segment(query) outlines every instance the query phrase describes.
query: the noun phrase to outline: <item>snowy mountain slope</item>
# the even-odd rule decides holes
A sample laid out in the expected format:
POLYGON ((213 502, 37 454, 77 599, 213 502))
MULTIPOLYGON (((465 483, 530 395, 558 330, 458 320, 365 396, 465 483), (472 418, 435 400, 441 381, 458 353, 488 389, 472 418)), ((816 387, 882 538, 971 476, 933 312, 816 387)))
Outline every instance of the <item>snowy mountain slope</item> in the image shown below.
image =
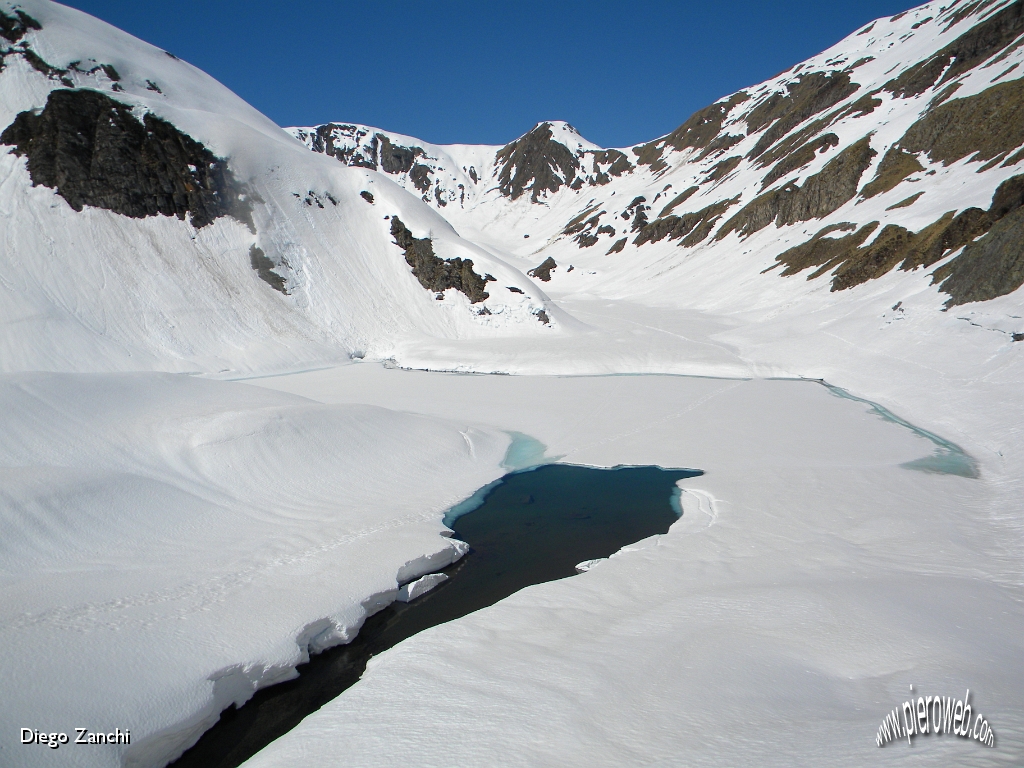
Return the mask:
POLYGON ((406 334, 461 336, 552 333, 563 319, 529 280, 493 256, 465 242, 428 207, 375 174, 347 168, 307 152, 287 134, 203 73, 167 54, 76 11, 43 1, 0 6, 10 30, 3 37, 0 95, 0 199, 4 295, 0 363, 3 369, 252 369, 251 357, 259 356, 259 368, 296 366, 313 359, 344 359, 352 351, 386 357, 393 338, 406 334), (391 217, 397 216, 416 238, 433 237, 431 267, 444 271, 443 261, 463 259, 488 288, 473 301, 443 279, 416 278, 391 232, 391 217))
POLYGON ((365 126, 332 123, 309 128, 289 128, 289 132, 315 152, 323 153, 351 166, 370 168, 394 177, 397 183, 422 195, 422 199, 441 209, 474 207, 480 200, 518 199, 527 190, 533 202, 563 186, 579 190, 584 184, 607 183, 609 174, 618 175, 631 166, 618 150, 605 150, 587 141, 570 125, 562 121, 540 122, 533 130, 503 148, 480 145, 432 145, 410 137, 365 126))
MULTIPOLYGON (((694 307, 728 305, 729 280, 715 290, 686 291, 690 265, 699 259, 699 272, 727 260, 751 278, 770 268, 770 276, 760 281, 772 305, 780 276, 787 281, 810 277, 805 293, 826 282, 835 291, 848 290, 897 269, 919 272, 914 283, 939 284, 941 304, 958 305, 1013 293, 1024 281, 1017 244, 1021 241, 1021 196, 1024 153, 1023 11, 1021 2, 986 2, 933 3, 865 27, 828 50, 769 81, 736 93, 696 113, 674 132, 652 142, 617 151, 609 168, 597 163, 600 149, 560 130, 544 142, 535 139, 546 123, 504 148, 492 147, 490 163, 482 162, 483 148, 431 147, 438 171, 419 178, 423 194, 462 232, 508 249, 537 265, 550 256, 562 268, 555 271, 559 291, 643 295, 651 300, 694 307), (443 186, 470 162, 480 179, 455 197, 443 186), (521 173, 520 185, 507 183, 521 173)), ((327 151, 309 138, 324 128, 297 132, 314 150, 327 151)), ((415 140, 392 135, 391 146, 415 146, 415 140)), ((353 132, 388 138, 383 132, 350 126, 353 132)))
POLYGON ((228 704, 245 702, 256 688, 287 679, 309 653, 351 639, 366 616, 393 600, 400 584, 444 565, 463 552, 443 537, 443 511, 502 473, 498 465, 510 440, 499 432, 367 406, 328 406, 242 384, 154 373, 101 374, 29 373, 0 375, 0 586, 0 668, 5 682, 0 704, 0 764, 7 766, 57 766, 163 765, 196 740, 228 704), (21 727, 72 734, 77 726, 96 732, 130 731, 131 743, 74 747, 23 746, 12 736, 21 727))

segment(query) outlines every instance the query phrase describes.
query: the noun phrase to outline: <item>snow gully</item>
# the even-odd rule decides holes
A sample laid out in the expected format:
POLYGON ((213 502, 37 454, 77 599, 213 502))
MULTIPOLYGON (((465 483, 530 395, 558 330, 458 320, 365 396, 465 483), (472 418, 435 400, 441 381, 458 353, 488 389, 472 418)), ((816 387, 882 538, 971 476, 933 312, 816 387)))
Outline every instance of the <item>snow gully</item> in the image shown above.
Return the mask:
POLYGON ((882 722, 876 735, 876 745, 881 747, 894 740, 906 737, 908 744, 912 745, 912 737, 931 733, 952 733, 962 738, 970 738, 990 747, 995 745, 994 731, 981 713, 975 714, 972 727, 972 707, 969 702, 970 689, 962 701, 951 697, 923 696, 905 701, 900 708, 892 710, 882 722))

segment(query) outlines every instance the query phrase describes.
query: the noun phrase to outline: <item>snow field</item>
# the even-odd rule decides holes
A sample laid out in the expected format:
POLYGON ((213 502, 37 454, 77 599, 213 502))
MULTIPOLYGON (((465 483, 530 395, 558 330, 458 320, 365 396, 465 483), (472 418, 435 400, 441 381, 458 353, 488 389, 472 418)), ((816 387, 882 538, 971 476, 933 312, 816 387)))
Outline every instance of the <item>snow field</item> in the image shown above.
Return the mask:
POLYGON ((0 719, 14 736, 0 741, 0 763, 7 766, 161 765, 192 743, 230 702, 243 703, 257 687, 288 678, 308 653, 352 638, 365 616, 394 599, 400 583, 444 566, 465 551, 448 543, 440 519, 445 509, 501 474, 499 466, 510 439, 502 433, 376 407, 327 405, 251 386, 166 374, 17 374, 0 380, 0 493, 3 536, 0 545, 0 640, 5 693, 0 702, 0 719), (18 727, 73 734, 76 726, 109 732, 117 727, 132 732, 131 747, 27 747, 15 742, 18 727))

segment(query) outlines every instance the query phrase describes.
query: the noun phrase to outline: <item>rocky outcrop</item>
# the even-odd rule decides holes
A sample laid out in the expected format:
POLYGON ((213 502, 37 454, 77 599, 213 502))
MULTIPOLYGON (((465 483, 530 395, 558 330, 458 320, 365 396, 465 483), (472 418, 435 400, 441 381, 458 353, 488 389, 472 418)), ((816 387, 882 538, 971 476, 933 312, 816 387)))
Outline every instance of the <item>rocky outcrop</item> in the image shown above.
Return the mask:
MULTIPOLYGON (((1024 144, 1024 80, 1018 79, 991 87, 973 96, 952 100, 928 111, 923 117, 910 127, 899 141, 899 146, 912 153, 926 152, 933 162, 940 162, 947 166, 967 156, 973 161, 991 161, 995 164, 1024 144)), ((1021 7, 1024 3, 1014 3, 1021 7)))
MULTIPOLYGON (((885 84, 884 89, 899 97, 910 97, 920 95, 933 86, 937 87, 952 80, 1014 44, 1024 32, 1024 3, 1013 2, 975 26, 933 55, 909 68, 885 84)), ((981 10, 975 5, 963 8, 965 15, 981 10)), ((954 16, 947 25, 947 29, 964 16, 954 16)))
POLYGON ((557 267, 557 265, 553 258, 549 257, 539 265, 533 269, 528 271, 528 275, 545 282, 550 281, 551 277, 550 272, 557 267))
MULTIPOLYGON (((32 49, 24 38, 30 31, 42 29, 42 25, 35 19, 19 9, 14 9, 9 15, 0 9, 0 41, 6 41, 12 47, 7 47, 0 42, 0 71, 4 70, 7 56, 20 56, 37 71, 70 87, 74 85, 68 77, 69 69, 64 69, 51 65, 32 49)), ((107 67, 114 69, 108 65, 102 65, 86 73, 91 74, 107 67)), ((75 61, 70 67, 77 70, 75 61)), ((109 78, 116 81, 118 77, 109 78)))
MULTIPOLYGON (((788 250, 776 257, 776 264, 764 271, 767 272, 781 265, 784 267, 780 275, 785 277, 792 276, 806 269, 836 263, 864 243, 869 235, 877 229, 878 222, 871 222, 852 234, 841 236, 831 236, 839 232, 848 232, 858 229, 856 224, 849 222, 841 222, 823 228, 809 240, 788 250)), ((824 270, 818 270, 807 279, 812 279, 822 274, 824 270)))
POLYGON ((496 161, 499 166, 498 185, 501 194, 515 201, 527 191, 531 192, 531 202, 537 202, 541 194, 547 192, 555 193, 563 186, 573 186, 580 168, 579 158, 564 145, 553 139, 551 123, 541 123, 528 133, 499 150, 496 155, 496 161))
POLYGON ((635 232, 644 227, 648 222, 648 218, 647 213, 650 209, 645 196, 641 195, 635 197, 626 207, 622 212, 621 217, 628 221, 632 216, 632 221, 630 225, 630 231, 635 232))
POLYGON ((728 98, 697 111, 673 132, 664 137, 632 149, 637 156, 639 164, 648 165, 656 172, 669 167, 663 156, 664 151, 669 148, 678 151, 690 148, 702 150, 696 159, 700 160, 716 151, 723 151, 741 140, 743 136, 732 136, 721 133, 725 120, 734 107, 750 98, 749 95, 742 91, 728 98))
POLYGON ((743 237, 757 232, 774 222, 778 227, 823 217, 839 209, 856 195, 860 178, 876 154, 870 145, 870 135, 851 145, 831 159, 819 173, 808 177, 801 188, 792 183, 756 197, 723 225, 716 236, 717 241, 735 231, 743 237))
POLYGON ((839 144, 838 136, 833 133, 829 133, 807 142, 795 148, 788 154, 782 157, 770 171, 761 180, 761 190, 765 189, 777 181, 811 163, 819 153, 824 153, 839 144))
POLYGON ((133 115, 131 107, 94 90, 52 90, 41 112, 22 111, 0 136, 0 142, 14 147, 13 153, 26 158, 33 185, 53 188, 78 212, 88 205, 136 218, 158 215, 173 216, 183 219, 188 215, 193 226, 200 228, 227 214, 253 228, 251 206, 245 187, 235 180, 225 160, 215 157, 206 147, 161 118, 146 113, 141 122, 133 115))
POLYGON ((365 145, 363 140, 369 132, 355 125, 328 123, 317 127, 310 134, 302 130, 299 135, 300 140, 307 141, 312 150, 333 157, 349 166, 377 169, 379 140, 375 134, 365 145))
POLYGON ((410 231, 397 216, 393 216, 391 222, 391 232, 396 244, 404 250, 406 262, 412 267, 412 272, 423 288, 441 296, 445 290, 453 288, 465 294, 473 304, 486 300, 490 295, 485 291, 486 283, 494 278, 480 276, 473 271, 474 262, 470 259, 456 258, 448 260, 442 259, 435 255, 430 238, 415 238, 410 231))
POLYGON ((862 197, 866 199, 888 191, 901 183, 904 179, 913 174, 925 170, 915 155, 906 152, 897 146, 893 146, 888 149, 877 169, 874 179, 863 187, 861 193, 862 197))
POLYGON ((702 183, 715 182, 722 180, 730 174, 743 160, 742 156, 734 156, 721 160, 705 173, 705 178, 702 183))
POLYGON ((787 93, 775 93, 758 103, 747 115, 748 136, 764 130, 763 134, 747 156, 751 159, 755 159, 804 121, 844 100, 857 91, 859 86, 852 82, 848 70, 830 73, 816 72, 802 76, 794 82, 787 84, 787 93))
POLYGON ((592 159, 592 169, 593 179, 592 184, 599 185, 610 183, 612 177, 620 177, 625 173, 633 170, 634 166, 623 152, 613 149, 590 152, 592 159))
POLYGON ((287 295, 289 293, 286 289, 286 282, 285 278, 273 271, 277 266, 271 259, 267 257, 264 251, 254 244, 250 248, 250 262, 252 269, 256 271, 259 278, 263 280, 275 290, 287 295))
POLYGON ((31 30, 42 30, 41 24, 35 19, 19 9, 14 9, 10 15, 0 10, 0 37, 11 43, 17 43, 31 30))
POLYGON ((659 217, 663 217, 671 213, 673 209, 684 202, 695 193, 700 190, 698 186, 691 186, 677 195, 666 205, 664 207, 659 214, 659 217))
POLYGON ((624 248, 626 244, 628 238, 624 237, 616 240, 606 253, 608 255, 621 252, 624 248))
POLYGON ((807 242, 785 251, 775 259, 785 267, 781 275, 790 276, 811 267, 817 267, 808 280, 832 272, 832 291, 844 290, 882 276, 898 266, 904 270, 930 266, 962 247, 962 253, 934 273, 932 282, 942 282, 941 289, 952 297, 946 305, 985 300, 1011 292, 1024 283, 1024 232, 1024 178, 1024 174, 1004 181, 996 191, 989 209, 968 208, 958 214, 949 212, 916 233, 896 224, 886 225, 868 245, 863 245, 880 224, 874 221, 843 237, 827 237, 836 231, 854 229, 855 225, 846 223, 825 228, 807 242))
POLYGON ((589 247, 597 243, 599 238, 595 232, 602 233, 610 231, 614 235, 614 228, 600 225, 600 220, 606 211, 601 211, 587 218, 582 217, 591 211, 587 210, 580 216, 575 217, 563 231, 563 234, 574 235, 573 240, 578 243, 581 248, 589 247))
POLYGON ((739 197, 716 202, 696 212, 668 216, 659 218, 642 228, 633 243, 639 245, 650 242, 657 242, 666 237, 672 240, 681 239, 680 245, 684 247, 693 247, 707 238, 722 215, 733 205, 738 202, 739 197))
POLYGON ((941 281, 941 290, 952 297, 945 303, 947 307, 978 301, 984 301, 1011 293, 1024 285, 1024 208, 1019 208, 1011 214, 997 222, 985 236, 967 245, 962 254, 934 274, 935 281, 941 281))

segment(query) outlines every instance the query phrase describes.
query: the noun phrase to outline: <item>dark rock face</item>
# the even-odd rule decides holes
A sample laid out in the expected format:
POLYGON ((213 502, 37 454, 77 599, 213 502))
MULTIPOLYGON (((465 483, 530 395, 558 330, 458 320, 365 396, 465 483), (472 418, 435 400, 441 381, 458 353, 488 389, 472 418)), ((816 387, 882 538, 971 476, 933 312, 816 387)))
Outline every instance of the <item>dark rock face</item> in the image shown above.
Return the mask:
POLYGON ((422 193, 427 191, 431 188, 430 168, 422 164, 413 164, 408 175, 415 188, 422 193))
MULTIPOLYGON (((580 213, 568 222, 562 233, 566 235, 571 235, 581 231, 588 225, 588 217, 596 211, 599 206, 593 205, 586 208, 580 213)), ((597 216, 603 215, 604 210, 597 216)), ((595 219, 590 220, 596 223, 595 219)))
POLYGON ((469 298, 471 303, 477 303, 488 298, 489 294, 484 290, 488 279, 473 272, 473 260, 459 258, 445 260, 435 256, 430 238, 415 238, 398 217, 394 216, 391 221, 391 233, 397 245, 405 250, 405 258, 422 287, 443 297, 443 291, 450 288, 461 291, 469 298))
MULTIPOLYGON (((857 225, 849 222, 843 222, 825 227, 818 232, 808 241, 792 248, 776 257, 776 266, 785 265, 781 276, 790 276, 812 267, 819 267, 835 262, 864 243, 869 235, 877 229, 878 222, 872 222, 851 235, 827 237, 837 232, 846 232, 857 229, 857 225)), ((818 270, 807 279, 813 279, 828 270, 818 270)))
POLYGON ((578 158, 564 145, 554 140, 550 123, 542 123, 519 139, 507 145, 496 153, 496 160, 500 167, 498 177, 499 189, 503 195, 515 200, 529 190, 531 194, 531 202, 536 202, 542 192, 557 192, 562 185, 572 186, 580 166, 578 158))
POLYGON ((421 148, 411 148, 392 144, 389 137, 377 133, 375 137, 379 143, 379 154, 381 167, 384 172, 391 174, 396 174, 410 171, 417 156, 424 153, 421 148))
POLYGON ((691 186, 674 197, 661 211, 658 217, 663 217, 670 213, 676 207, 684 202, 695 193, 700 190, 698 186, 691 186))
POLYGON ((879 165, 874 179, 863 187, 861 194, 863 198, 869 198, 888 191, 895 187, 910 175, 925 170, 915 156, 904 151, 897 146, 893 146, 887 151, 879 165))
POLYGON ((887 207, 885 211, 897 210, 897 209, 909 207, 915 203, 925 192, 922 190, 894 204, 887 207))
MULTIPOLYGON (((328 155, 349 166, 377 169, 392 175, 407 173, 414 187, 424 195, 429 192, 433 183, 432 170, 428 165, 415 162, 418 158, 427 156, 425 150, 417 146, 409 147, 393 143, 389 137, 378 132, 363 143, 369 132, 354 125, 328 123, 320 126, 310 135, 302 133, 302 137, 309 140, 313 151, 328 155), (354 146, 338 143, 338 137, 353 139, 354 146)), ((434 192, 440 206, 448 201, 442 201, 439 188, 435 188, 434 192)))
POLYGON ((368 191, 364 190, 360 192, 360 196, 367 202, 374 205, 374 198, 373 194, 368 191))
MULTIPOLYGON (((898 143, 903 149, 913 153, 927 152, 931 159, 949 165, 965 157, 978 161, 999 160, 1024 143, 1024 80, 1018 79, 991 87, 974 96, 953 100, 930 110, 908 130, 898 143)), ((1024 7, 1024 3, 1014 3, 1015 6, 1024 7)))
MULTIPOLYGON (((909 68, 884 86, 886 90, 901 98, 919 95, 933 86, 948 82, 978 65, 1001 50, 1010 47, 1024 31, 1024 3, 1014 2, 973 27, 961 36, 929 58, 909 68)), ((975 3, 963 9, 968 13, 978 9, 975 3)), ((947 28, 958 21, 962 17, 952 19, 947 28)))
POLYGON ((755 198, 723 225, 716 236, 717 241, 735 230, 744 236, 759 231, 773 222, 780 226, 823 217, 837 210, 856 195, 860 178, 876 153, 871 149, 869 135, 851 145, 831 159, 819 173, 808 177, 801 188, 791 183, 779 189, 772 190, 755 198))
POLYGON ((609 183, 612 176, 619 177, 632 170, 634 166, 623 152, 613 149, 597 151, 592 153, 592 171, 594 175, 594 184, 600 185, 609 183), (606 169, 602 170, 602 167, 608 165, 606 169))
POLYGON ((735 156, 724 159, 718 163, 709 170, 704 181, 707 182, 716 182, 728 176, 741 162, 743 158, 740 156, 735 156))
POLYGON ((551 280, 550 272, 557 267, 557 265, 553 258, 549 257, 535 268, 529 271, 527 274, 542 281, 547 282, 551 280))
POLYGON ((960 256, 935 272, 933 279, 937 282, 942 281, 940 288, 951 297, 946 303, 947 307, 978 301, 983 301, 1011 293, 1024 285, 1024 207, 1019 207, 993 225, 987 234, 966 246, 960 256))
POLYGON ((610 255, 614 253, 618 253, 622 251, 626 244, 628 238, 624 237, 614 242, 605 255, 610 255))
POLYGON ((724 122, 730 111, 737 105, 749 99, 749 95, 742 91, 733 95, 727 100, 716 103, 697 111, 673 132, 662 138, 633 149, 638 158, 638 164, 650 165, 652 170, 656 172, 668 167, 662 156, 667 147, 679 151, 689 148, 702 149, 698 161, 717 150, 725 150, 743 138, 720 135, 724 122))
MULTIPOLYGON (((603 210, 591 216, 596 207, 589 207, 572 219, 562 232, 566 235, 573 235, 573 240, 582 248, 590 247, 599 242, 600 235, 607 234, 614 236, 616 231, 612 225, 600 225, 601 217, 607 213, 603 210)), ((628 216, 635 206, 637 219, 641 219, 646 223, 646 215, 644 211, 649 207, 643 205, 644 198, 642 196, 637 198, 628 206, 624 215, 628 216)))
POLYGON ((38 21, 17 8, 11 16, 0 10, 0 36, 12 43, 18 43, 29 30, 39 30, 43 29, 38 21))
POLYGON ((158 215, 189 217, 193 226, 200 228, 228 214, 254 229, 249 199, 243 186, 235 181, 225 161, 214 156, 208 149, 167 122, 148 113, 140 123, 131 113, 130 107, 94 90, 58 90, 51 92, 41 113, 21 112, 0 136, 0 142, 14 146, 14 153, 27 158, 33 185, 53 188, 78 212, 88 205, 136 218, 158 215))
POLYGON ((257 273, 259 277, 267 283, 275 290, 287 295, 289 293, 286 289, 286 281, 282 276, 272 271, 276 266, 272 260, 266 256, 263 250, 258 247, 255 244, 250 247, 250 262, 252 267, 257 273))
POLYGON ((633 242, 637 246, 649 242, 656 242, 666 237, 671 240, 680 239, 680 245, 684 247, 693 247, 707 238, 722 215, 738 201, 738 197, 716 202, 696 212, 668 216, 659 218, 642 228, 633 242))
POLYGON ((787 85, 788 94, 776 93, 763 100, 747 114, 748 136, 767 128, 747 157, 754 160, 802 122, 844 100, 858 90, 859 86, 852 82, 848 71, 825 73, 817 72, 802 76, 794 82, 787 85))
POLYGON ((823 153, 834 147, 838 146, 839 140, 837 134, 829 133, 808 142, 796 148, 777 162, 775 166, 763 177, 761 185, 762 190, 767 188, 776 181, 805 166, 812 162, 818 153, 823 153))
POLYGON ((317 152, 326 154, 349 166, 370 168, 375 170, 378 166, 378 155, 379 141, 376 136, 371 138, 367 155, 362 152, 358 140, 365 136, 367 132, 359 130, 357 126, 328 123, 317 128, 311 139, 312 149, 317 152), (352 148, 336 145, 335 140, 336 132, 354 137, 357 141, 357 146, 352 148))
POLYGON ((632 221, 630 227, 630 232, 635 232, 647 225, 648 221, 647 211, 650 211, 650 206, 646 204, 646 196, 636 196, 622 213, 627 220, 629 216, 632 212, 632 221))
MULTIPOLYGON (((0 72, 4 69, 6 56, 21 56, 35 69, 50 78, 61 81, 65 85, 71 87, 73 84, 67 76, 69 71, 51 65, 35 52, 23 39, 30 30, 42 30, 41 24, 35 19, 19 9, 14 9, 10 15, 0 10, 0 38, 12 44, 11 48, 0 47, 0 72)), ((92 71, 99 71, 99 67, 92 71)))
POLYGON ((879 225, 873 222, 844 237, 825 237, 838 229, 854 229, 851 223, 824 228, 809 241, 788 250, 777 257, 777 262, 786 266, 781 275, 789 276, 811 267, 818 267, 807 279, 813 279, 829 272, 833 272, 832 291, 843 290, 882 276, 898 266, 904 270, 930 266, 957 249, 966 246, 961 254, 933 274, 933 282, 942 282, 941 290, 952 296, 946 306, 988 299, 1014 291, 1024 282, 1024 181, 1023 174, 1004 181, 996 191, 988 211, 970 207, 956 215, 951 211, 916 233, 894 224, 887 225, 868 246, 862 245, 879 225))

